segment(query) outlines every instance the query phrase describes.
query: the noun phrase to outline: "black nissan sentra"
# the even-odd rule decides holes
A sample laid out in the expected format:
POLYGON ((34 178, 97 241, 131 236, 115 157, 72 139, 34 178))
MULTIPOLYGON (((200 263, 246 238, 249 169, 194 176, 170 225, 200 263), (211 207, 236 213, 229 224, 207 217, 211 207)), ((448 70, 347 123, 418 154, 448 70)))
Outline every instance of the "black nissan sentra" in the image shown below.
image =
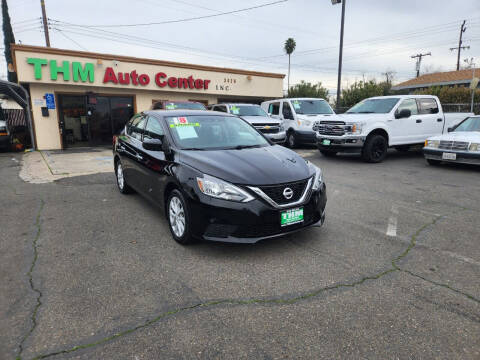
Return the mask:
POLYGON ((124 194, 135 191, 143 195, 162 208, 165 212, 173 238, 181 244, 187 244, 199 239, 230 242, 254 243, 263 239, 279 236, 311 226, 321 226, 325 218, 326 190, 321 170, 289 149, 272 143, 247 122, 237 117, 220 112, 177 110, 170 111, 154 110, 135 115, 127 124, 122 133, 114 138, 114 163, 118 188, 124 194))

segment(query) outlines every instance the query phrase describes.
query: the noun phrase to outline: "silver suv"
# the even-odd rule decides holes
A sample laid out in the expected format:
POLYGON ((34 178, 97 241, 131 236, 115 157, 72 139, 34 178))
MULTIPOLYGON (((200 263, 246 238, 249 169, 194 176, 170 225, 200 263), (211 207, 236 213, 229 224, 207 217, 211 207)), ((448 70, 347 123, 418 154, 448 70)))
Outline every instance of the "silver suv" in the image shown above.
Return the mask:
POLYGON ((286 137, 286 133, 280 120, 271 118, 259 105, 251 104, 229 103, 227 104, 216 104, 207 106, 209 110, 218 111, 236 115, 245 120, 251 124, 268 138, 272 141, 278 144, 282 144, 285 143, 286 137))

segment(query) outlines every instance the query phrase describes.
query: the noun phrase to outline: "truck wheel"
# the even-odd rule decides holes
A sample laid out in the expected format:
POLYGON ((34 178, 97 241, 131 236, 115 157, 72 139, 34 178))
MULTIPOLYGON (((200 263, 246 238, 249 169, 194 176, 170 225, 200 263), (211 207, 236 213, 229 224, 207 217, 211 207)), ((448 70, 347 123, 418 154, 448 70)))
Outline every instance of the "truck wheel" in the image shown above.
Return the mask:
POLYGON ((441 161, 440 160, 430 159, 426 159, 427 163, 430 165, 435 166, 440 165, 441 161))
POLYGON ((319 150, 322 155, 326 157, 334 157, 337 153, 337 151, 329 150, 319 150))
POLYGON ((382 135, 376 134, 367 138, 367 140, 362 150, 362 157, 364 161, 371 163, 378 163, 384 160, 387 154, 388 144, 387 139, 382 135))
POLYGON ((297 140, 294 131, 290 131, 287 135, 287 140, 286 142, 288 147, 293 149, 294 148, 297 146, 297 140))

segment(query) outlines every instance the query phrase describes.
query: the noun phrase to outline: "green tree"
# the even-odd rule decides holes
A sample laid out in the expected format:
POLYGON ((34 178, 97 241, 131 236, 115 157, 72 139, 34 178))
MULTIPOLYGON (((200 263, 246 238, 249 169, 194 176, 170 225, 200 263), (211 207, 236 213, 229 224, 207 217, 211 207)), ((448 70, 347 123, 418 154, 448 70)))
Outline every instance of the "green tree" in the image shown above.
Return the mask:
POLYGON ((294 51, 296 47, 296 43, 294 39, 293 38, 289 38, 285 41, 284 48, 284 49, 286 53, 288 56, 288 70, 287 87, 287 91, 289 90, 290 70, 290 63, 291 55, 294 51))
MULTIPOLYGON (((7 64, 7 69, 9 64, 13 65, 10 44, 15 43, 15 40, 11 24, 10 16, 9 15, 7 2, 6 0, 2 0, 2 10, 3 24, 4 46, 4 51, 5 57, 7 64)), ((8 80, 12 82, 17 82, 17 74, 14 72, 8 72, 8 80)))
POLYGON ((309 82, 302 80, 300 83, 293 86, 288 90, 288 97, 303 97, 322 98, 328 100, 329 95, 327 88, 323 87, 321 82, 316 83, 318 84, 313 84, 309 82))
POLYGON ((356 82, 346 89, 342 90, 341 103, 343 107, 350 107, 367 98, 377 96, 382 96, 389 95, 390 93, 391 86, 390 82, 383 82, 377 83, 376 80, 372 80, 368 81, 360 81, 356 82))

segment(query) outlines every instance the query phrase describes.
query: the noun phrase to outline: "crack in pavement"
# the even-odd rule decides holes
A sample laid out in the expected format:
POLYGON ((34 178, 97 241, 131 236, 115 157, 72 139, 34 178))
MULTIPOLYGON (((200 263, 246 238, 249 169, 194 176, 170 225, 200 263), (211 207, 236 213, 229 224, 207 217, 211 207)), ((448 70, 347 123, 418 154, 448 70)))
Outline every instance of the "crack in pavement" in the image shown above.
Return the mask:
POLYGON ((399 271, 404 272, 422 279, 436 285, 443 287, 478 303, 480 303, 480 300, 460 290, 453 288, 448 285, 432 281, 424 278, 398 266, 397 262, 406 257, 411 250, 416 246, 417 239, 423 231, 437 223, 438 221, 447 216, 437 216, 434 220, 425 224, 421 227, 411 236, 409 246, 399 255, 390 262, 392 266, 388 269, 373 275, 363 277, 359 280, 349 283, 342 283, 321 288, 305 294, 287 299, 276 298, 264 299, 248 299, 244 300, 238 299, 230 299, 216 300, 198 303, 190 306, 182 307, 162 313, 152 319, 148 320, 144 323, 101 339, 97 341, 81 345, 78 345, 71 348, 36 356, 33 360, 43 359, 58 355, 71 353, 83 349, 89 348, 106 343, 115 339, 129 334, 152 325, 169 316, 198 308, 209 308, 220 305, 239 305, 268 304, 287 305, 318 296, 322 293, 332 290, 343 288, 352 288, 362 284, 368 280, 377 280, 391 273, 399 271))
POLYGON ((35 329, 37 325, 36 317, 38 310, 42 304, 41 300, 42 294, 40 290, 35 287, 33 280, 33 273, 38 257, 38 253, 37 242, 40 236, 41 232, 41 228, 40 219, 41 215, 45 202, 41 198, 39 209, 36 216, 35 225, 37 229, 35 236, 32 242, 33 256, 32 262, 28 271, 27 275, 29 282, 30 287, 37 295, 36 299, 37 303, 35 306, 31 315, 32 326, 31 327, 21 340, 18 346, 19 353, 16 359, 20 360, 23 350, 23 344, 32 333, 35 329))

